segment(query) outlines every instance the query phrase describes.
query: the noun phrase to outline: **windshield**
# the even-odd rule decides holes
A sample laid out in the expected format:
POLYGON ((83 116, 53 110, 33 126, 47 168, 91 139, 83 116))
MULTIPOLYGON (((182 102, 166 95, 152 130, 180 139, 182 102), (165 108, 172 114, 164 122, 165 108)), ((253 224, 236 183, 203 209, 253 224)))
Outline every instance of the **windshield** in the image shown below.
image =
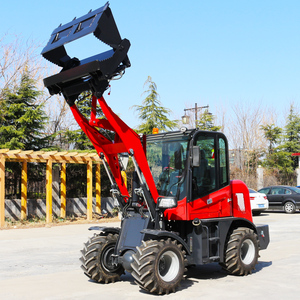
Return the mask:
POLYGON ((175 196, 181 199, 186 196, 185 189, 185 167, 187 156, 188 138, 183 136, 181 139, 171 140, 163 140, 147 141, 147 158, 159 195, 164 196, 175 196))

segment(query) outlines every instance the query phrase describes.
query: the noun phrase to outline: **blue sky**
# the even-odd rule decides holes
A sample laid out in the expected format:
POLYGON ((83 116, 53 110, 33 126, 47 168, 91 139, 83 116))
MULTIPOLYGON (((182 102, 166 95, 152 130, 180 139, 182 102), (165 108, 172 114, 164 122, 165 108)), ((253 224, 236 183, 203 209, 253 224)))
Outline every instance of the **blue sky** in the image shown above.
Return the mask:
MULTIPOLYGON (((164 106, 173 111, 172 118, 180 118, 184 112, 184 108, 193 107, 196 102, 200 106, 209 104, 212 113, 216 114, 220 107, 227 107, 241 103, 266 106, 277 112, 279 118, 286 112, 290 103, 299 104, 300 55, 300 0, 263 0, 226 0, 187 0, 183 1, 157 0, 145 1, 139 0, 110 0, 110 6, 122 37, 130 39, 131 45, 129 56, 132 65, 121 80, 112 83, 111 95, 105 97, 112 109, 121 116, 128 125, 134 127, 140 123, 131 106, 142 103, 143 85, 149 74, 157 85, 160 99, 164 106)), ((88 12, 104 5, 106 1, 52 0, 2 1, 0 13, 0 36, 8 32, 22 35, 24 39, 32 39, 45 46, 51 33, 60 23, 64 24, 88 12)), ((78 46, 71 55, 83 58, 106 50, 105 46, 91 35, 86 45, 78 46)))

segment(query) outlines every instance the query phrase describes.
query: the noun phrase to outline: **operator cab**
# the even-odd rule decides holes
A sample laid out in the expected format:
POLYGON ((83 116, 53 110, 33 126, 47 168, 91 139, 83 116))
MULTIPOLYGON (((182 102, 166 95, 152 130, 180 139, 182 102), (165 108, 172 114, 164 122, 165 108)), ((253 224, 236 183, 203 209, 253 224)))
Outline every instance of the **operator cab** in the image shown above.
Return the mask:
POLYGON ((181 131, 157 134, 147 136, 147 160, 159 194, 161 196, 172 196, 179 200, 187 197, 187 201, 192 201, 218 190, 223 187, 229 185, 228 147, 226 138, 221 132, 213 132, 192 130, 188 130, 184 132, 181 131))

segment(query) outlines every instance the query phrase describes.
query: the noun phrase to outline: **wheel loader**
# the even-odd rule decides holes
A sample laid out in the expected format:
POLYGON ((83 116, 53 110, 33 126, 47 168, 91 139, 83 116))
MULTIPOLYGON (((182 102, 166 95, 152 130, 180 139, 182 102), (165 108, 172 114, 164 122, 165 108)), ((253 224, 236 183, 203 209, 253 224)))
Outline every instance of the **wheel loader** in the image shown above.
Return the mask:
POLYGON ((131 64, 127 54, 130 47, 129 40, 121 38, 108 2, 104 6, 55 29, 42 52, 43 57, 62 68, 60 72, 44 79, 44 83, 51 95, 60 94, 64 96, 78 124, 93 144, 107 173, 111 186, 111 194, 120 207, 122 218, 120 227, 91 227, 95 234, 84 244, 81 260, 83 272, 95 282, 110 283, 119 280, 125 271, 131 273, 135 281, 142 289, 155 294, 167 294, 177 290, 188 267, 218 262, 229 274, 241 276, 252 273, 258 261, 259 251, 267 248, 269 241, 269 232, 268 225, 254 225, 251 211, 248 187, 240 180, 230 180, 229 170, 228 143, 223 133, 183 128, 173 132, 166 132, 150 135, 139 135, 125 124, 110 108, 103 97, 104 92, 108 89, 113 79, 120 78, 131 64), (82 60, 70 57, 65 48, 66 44, 91 33, 112 49, 82 60), (87 92, 91 94, 91 110, 90 119, 84 118, 77 106, 79 95, 87 92), (128 190, 122 172, 126 170, 126 163, 129 158, 133 162, 134 168, 132 191, 128 190), (105 117, 98 119, 96 111, 99 105, 105 117), (113 140, 104 133, 108 131, 114 134, 113 140))

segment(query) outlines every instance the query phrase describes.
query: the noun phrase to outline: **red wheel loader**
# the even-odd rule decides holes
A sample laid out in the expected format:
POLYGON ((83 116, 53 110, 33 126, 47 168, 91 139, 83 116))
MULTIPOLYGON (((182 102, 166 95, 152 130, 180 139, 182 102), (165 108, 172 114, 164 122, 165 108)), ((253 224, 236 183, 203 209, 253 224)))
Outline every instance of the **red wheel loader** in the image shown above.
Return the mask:
POLYGON ((230 181, 229 172, 228 145, 226 137, 221 133, 182 128, 178 131, 145 136, 140 136, 123 122, 111 109, 103 98, 103 94, 116 76, 122 76, 126 68, 130 67, 128 52, 131 42, 121 38, 108 3, 102 7, 55 29, 42 53, 45 58, 62 68, 60 72, 43 80, 51 95, 62 94, 69 105, 75 119, 93 144, 102 161, 110 181, 112 197, 117 201, 122 213, 121 228, 101 227, 89 228, 97 233, 85 243, 82 253, 81 262, 84 273, 94 281, 108 283, 117 281, 125 271, 130 272, 139 286, 150 293, 167 294, 177 289, 188 266, 199 265, 217 262, 231 275, 246 275, 252 272, 257 264, 260 250, 266 249, 269 243, 269 234, 268 225, 253 225, 248 188, 244 183, 238 180, 230 181), (85 59, 71 58, 63 45, 91 33, 112 49, 85 59), (87 91, 92 94, 90 120, 86 119, 80 112, 75 103, 80 94, 87 91), (135 168, 132 192, 128 191, 121 173, 125 168, 124 160, 129 158, 132 160, 135 168), (105 118, 99 120, 96 116, 97 104, 101 107, 105 118), (104 129, 114 133, 113 141, 104 134, 104 129))

